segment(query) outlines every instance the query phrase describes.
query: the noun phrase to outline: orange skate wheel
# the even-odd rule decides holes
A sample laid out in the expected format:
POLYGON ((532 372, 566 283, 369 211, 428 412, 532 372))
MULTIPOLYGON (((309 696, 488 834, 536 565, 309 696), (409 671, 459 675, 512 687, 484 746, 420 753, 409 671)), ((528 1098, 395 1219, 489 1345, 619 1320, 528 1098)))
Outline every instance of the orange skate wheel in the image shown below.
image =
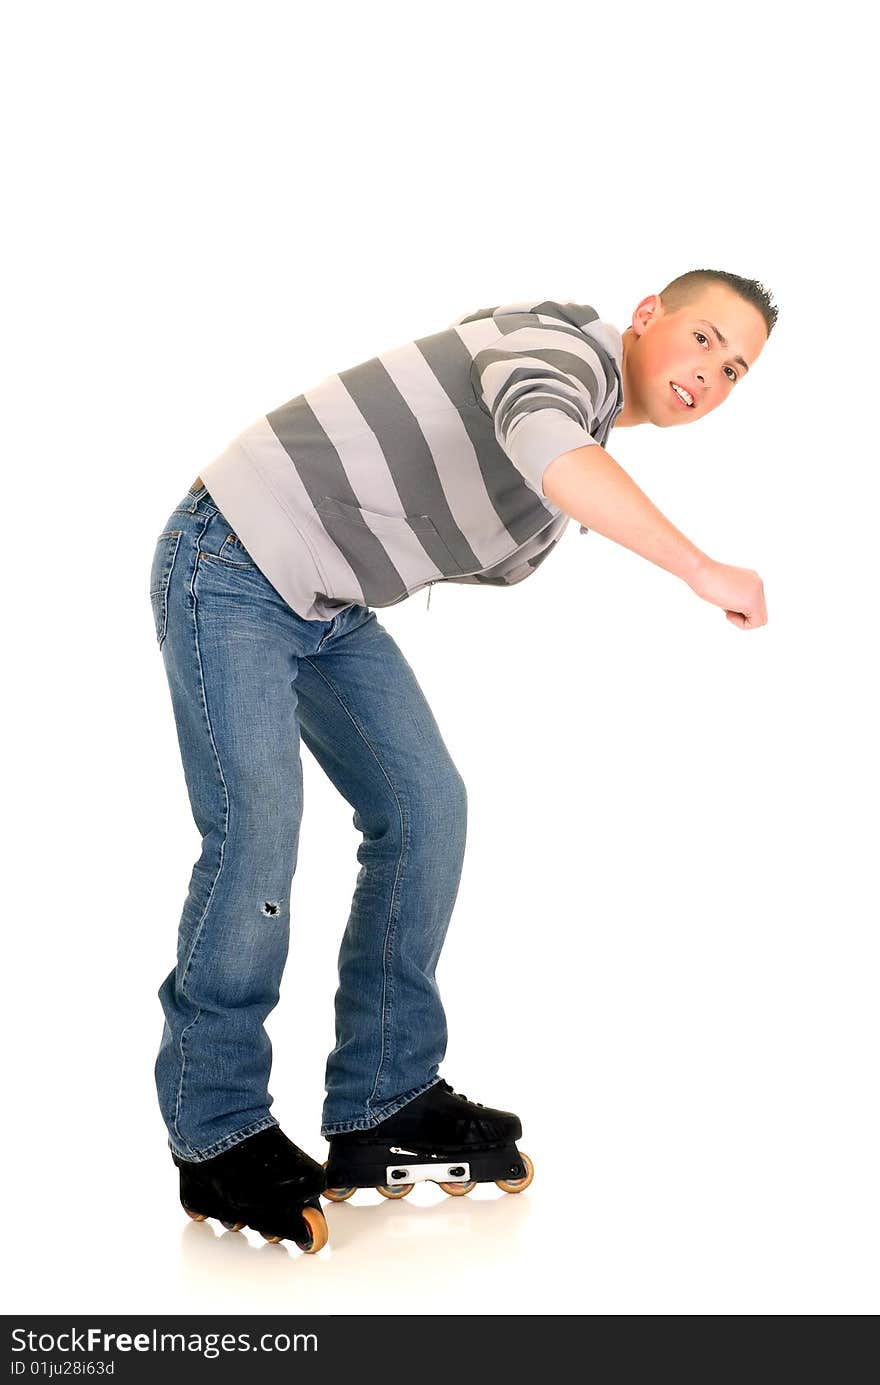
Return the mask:
POLYGON ((334 1202, 343 1202, 351 1197, 357 1190, 356 1186, 352 1186, 347 1188, 327 1189, 323 1190, 322 1196, 327 1199, 334 1202))
MULTIPOLYGON (((324 1189, 322 1193, 323 1197, 334 1202, 341 1202, 350 1198, 356 1191, 356 1185, 351 1187, 331 1188, 324 1189)), ((322 1166, 325 1170, 329 1161, 324 1161, 322 1166)))
MULTIPOLYGON (((300 1212, 307 1231, 307 1238, 294 1240, 298 1247, 305 1253, 315 1253, 326 1245, 328 1238, 328 1229, 323 1214, 319 1208, 306 1205, 300 1212)), ((278 1243, 284 1238, 261 1232, 264 1240, 269 1243, 274 1244, 278 1243)))
POLYGON ((468 1182, 459 1183, 449 1182, 440 1182, 438 1185, 444 1192, 451 1196, 464 1196, 471 1192, 477 1183, 477 1180, 471 1180, 468 1182))
POLYGON ((295 1242, 304 1253, 317 1253, 326 1245, 328 1238, 328 1228, 323 1214, 319 1207, 305 1206, 302 1211, 302 1216, 310 1234, 310 1240, 295 1242))
POLYGON ((395 1200, 405 1197, 412 1191, 414 1184, 411 1183, 407 1184, 400 1184, 392 1186, 386 1185, 378 1185, 377 1189, 382 1196, 391 1200, 395 1200))
POLYGON ((520 1152, 521 1161, 525 1164, 527 1172, 523 1178, 508 1180, 495 1180, 497 1186, 506 1193, 517 1193, 522 1191, 530 1185, 534 1175, 533 1165, 528 1155, 520 1152))

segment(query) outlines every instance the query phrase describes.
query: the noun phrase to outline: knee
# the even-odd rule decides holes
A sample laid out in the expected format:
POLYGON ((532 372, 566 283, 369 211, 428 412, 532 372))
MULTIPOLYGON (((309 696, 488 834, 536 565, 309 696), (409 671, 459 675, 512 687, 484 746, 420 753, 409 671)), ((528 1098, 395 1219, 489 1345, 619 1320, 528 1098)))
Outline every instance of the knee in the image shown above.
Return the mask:
POLYGON ((422 840, 430 833, 442 833, 449 842, 465 835, 467 816, 467 794, 464 781, 452 762, 433 763, 422 772, 395 783, 383 800, 357 809, 353 822, 369 841, 379 841, 395 849, 400 849, 406 841, 422 840))
POLYGON ((463 779, 453 764, 449 763, 435 770, 430 778, 411 789, 408 807, 413 832, 422 834, 427 831, 441 831, 450 840, 464 836, 467 818, 467 793, 463 779))
POLYGON ((445 811, 456 816, 466 817, 467 811, 467 793, 464 781, 455 766, 451 762, 443 775, 438 776, 436 796, 444 806, 445 811))

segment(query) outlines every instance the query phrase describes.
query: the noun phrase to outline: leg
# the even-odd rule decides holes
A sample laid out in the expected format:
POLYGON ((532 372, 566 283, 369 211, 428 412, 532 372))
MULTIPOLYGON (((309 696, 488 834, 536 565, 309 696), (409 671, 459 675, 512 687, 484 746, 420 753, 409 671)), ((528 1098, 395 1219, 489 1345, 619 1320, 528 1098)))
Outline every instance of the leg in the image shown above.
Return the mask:
POLYGON ((365 607, 354 606, 339 615, 337 628, 318 653, 300 661, 297 685, 302 739, 354 810, 354 825, 363 835, 357 854, 361 867, 339 957, 339 986, 336 997, 336 1044, 327 1062, 323 1134, 370 1128, 436 1082, 447 1039, 446 1022, 434 973, 457 895, 465 850, 467 809, 465 786, 444 745, 436 722, 413 673, 394 640, 365 607))
POLYGON ((230 541, 229 525, 204 489, 187 497, 170 518, 154 556, 151 593, 192 812, 203 842, 180 920, 176 963, 159 990, 166 1022, 154 1074, 172 1152, 186 1161, 206 1160, 274 1124, 268 1087, 272 1048, 263 1023, 276 1003, 288 949, 291 882, 295 870, 302 802, 297 689, 298 659, 315 652, 331 623, 306 621, 293 613, 239 544, 230 541))

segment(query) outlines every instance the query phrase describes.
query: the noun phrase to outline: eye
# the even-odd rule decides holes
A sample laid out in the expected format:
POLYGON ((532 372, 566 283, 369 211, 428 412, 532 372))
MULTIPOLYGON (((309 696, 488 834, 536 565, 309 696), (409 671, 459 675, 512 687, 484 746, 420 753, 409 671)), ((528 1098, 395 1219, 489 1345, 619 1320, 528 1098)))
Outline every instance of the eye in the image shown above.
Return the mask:
MULTIPOLYGON (((727 376, 732 382, 736 382, 738 378, 737 372, 735 371, 733 367, 725 367, 725 372, 729 371, 731 373, 727 376)), ((701 338, 703 342, 709 343, 706 335, 701 332, 697 331, 693 334, 698 338, 701 338)))

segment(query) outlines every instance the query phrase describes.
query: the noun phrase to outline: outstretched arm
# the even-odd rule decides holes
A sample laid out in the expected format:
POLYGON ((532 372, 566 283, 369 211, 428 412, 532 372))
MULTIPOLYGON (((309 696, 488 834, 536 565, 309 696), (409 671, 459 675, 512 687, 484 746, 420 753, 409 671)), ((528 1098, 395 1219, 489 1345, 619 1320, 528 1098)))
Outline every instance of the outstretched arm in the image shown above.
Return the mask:
POLYGON ((545 498, 585 526, 600 533, 684 580, 702 598, 725 609, 728 619, 741 628, 754 628, 767 622, 762 580, 754 571, 717 563, 700 550, 663 515, 627 473, 598 443, 575 448, 556 457, 543 472, 542 485, 545 498))
POLYGON ((550 463, 543 474, 543 492, 551 502, 590 529, 607 537, 688 582, 709 559, 659 511, 629 475, 600 444, 592 444, 561 454, 550 463))

